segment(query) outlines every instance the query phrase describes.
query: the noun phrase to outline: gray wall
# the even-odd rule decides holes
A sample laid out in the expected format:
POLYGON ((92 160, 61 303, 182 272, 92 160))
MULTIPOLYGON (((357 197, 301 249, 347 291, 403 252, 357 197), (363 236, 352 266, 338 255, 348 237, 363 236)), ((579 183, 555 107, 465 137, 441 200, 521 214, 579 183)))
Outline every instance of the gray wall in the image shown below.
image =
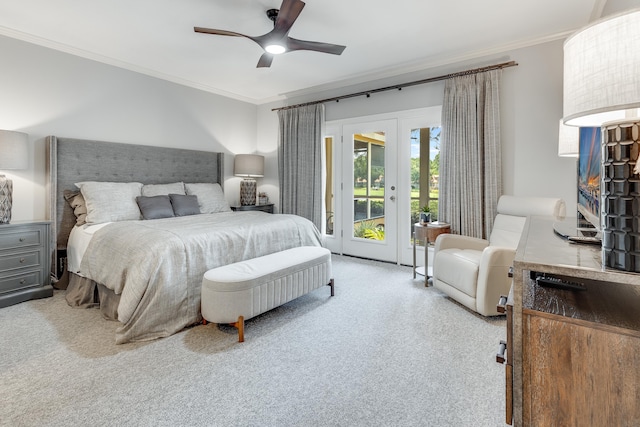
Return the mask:
MULTIPOLYGON (((511 60, 517 61, 520 66, 504 69, 501 90, 501 126, 503 150, 503 182, 505 195, 563 197, 567 203, 567 212, 574 217, 576 208, 576 159, 557 157, 558 122, 562 115, 563 40, 557 40, 478 59, 459 63, 397 78, 362 84, 342 89, 301 96, 287 100, 286 105, 328 98, 342 94, 348 94, 436 76, 511 60)), ((368 98, 364 97, 353 98, 326 104, 326 120, 333 120, 441 105, 444 83, 436 82, 372 95, 368 98)), ((262 181, 277 188, 276 148, 277 134, 277 114, 270 110, 285 103, 275 103, 261 106, 258 111, 258 150, 268 155, 266 176, 262 181)))
POLYGON ((48 135, 223 152, 231 154, 225 156, 225 189, 230 202, 238 200, 240 178, 233 177, 233 153, 252 153, 256 148, 257 106, 197 90, 10 38, 0 36, 0 51, 3 57, 0 72, 0 129, 23 131, 29 134, 32 154, 29 169, 22 171, 3 171, 14 183, 13 221, 45 218, 45 151, 43 138, 48 135))
MULTIPOLYGON (((5 37, 0 37, 0 50, 3 54, 3 65, 0 69, 0 129, 18 130, 29 133, 32 146, 32 158, 29 170, 4 172, 14 180, 14 220, 42 219, 45 215, 44 136, 51 135, 226 152, 226 193, 230 203, 238 200, 239 179, 233 176, 233 154, 259 152, 266 156, 266 176, 258 182, 260 190, 268 193, 272 201, 278 203, 277 146, 277 114, 270 109, 283 103, 256 106, 172 83, 5 37)), ((325 90, 291 99, 287 103, 295 103, 410 81, 509 60, 516 60, 520 66, 504 70, 501 95, 502 109, 503 167, 504 192, 508 194, 564 197, 568 204, 568 212, 575 212, 576 160, 557 157, 557 126, 562 113, 562 41, 554 41, 475 60, 463 62, 397 78, 367 83, 337 90, 325 90)), ((443 83, 439 82, 373 95, 369 98, 357 98, 326 104, 327 119, 332 120, 432 106, 441 104, 443 83)))

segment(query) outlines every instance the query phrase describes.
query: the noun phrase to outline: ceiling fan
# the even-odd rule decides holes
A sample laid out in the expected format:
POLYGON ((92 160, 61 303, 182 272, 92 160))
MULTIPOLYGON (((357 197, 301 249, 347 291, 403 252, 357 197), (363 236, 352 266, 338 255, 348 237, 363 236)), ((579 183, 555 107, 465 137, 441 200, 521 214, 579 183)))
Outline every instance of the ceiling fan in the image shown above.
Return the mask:
POLYGON ((219 35, 242 37, 248 38, 262 47, 265 51, 258 61, 257 67, 270 67, 273 60, 273 55, 299 50, 306 50, 339 55, 343 52, 346 46, 332 44, 312 41, 300 40, 288 36, 289 31, 306 4, 300 0, 283 0, 280 9, 269 9, 266 13, 268 18, 274 22, 274 28, 270 32, 260 36, 250 36, 230 31, 198 27, 194 27, 194 32, 219 35))

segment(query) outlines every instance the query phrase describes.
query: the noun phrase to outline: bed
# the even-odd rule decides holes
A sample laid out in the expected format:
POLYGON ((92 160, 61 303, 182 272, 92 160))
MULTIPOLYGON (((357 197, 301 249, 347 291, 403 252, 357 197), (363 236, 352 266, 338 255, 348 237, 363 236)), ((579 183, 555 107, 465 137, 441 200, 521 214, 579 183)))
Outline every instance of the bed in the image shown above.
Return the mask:
MULTIPOLYGON (((200 293, 203 274, 210 269, 298 246, 322 246, 321 235, 309 220, 293 215, 273 215, 258 211, 231 212, 222 194, 224 154, 218 153, 65 138, 47 137, 49 204, 49 214, 52 221, 53 277, 59 278, 58 287, 66 287, 67 303, 77 307, 99 307, 104 317, 121 322, 116 332, 116 343, 149 340, 168 336, 200 321, 200 293), (175 208, 174 195, 190 202, 197 200, 199 214, 188 213, 184 216, 149 219, 129 216, 103 216, 104 209, 111 213, 112 207, 96 208, 99 199, 110 203, 122 212, 129 203, 129 192, 150 191, 153 196, 143 196, 138 200, 156 198, 153 192, 160 191, 162 200, 168 197, 161 191, 174 193, 181 183, 186 194, 172 194, 171 202, 175 208), (78 226, 79 218, 73 211, 70 195, 80 193, 76 183, 81 187, 89 213, 84 219, 93 219, 78 226), (204 192, 219 188, 214 196, 204 192)), ((145 218, 148 212, 139 204, 145 218)))

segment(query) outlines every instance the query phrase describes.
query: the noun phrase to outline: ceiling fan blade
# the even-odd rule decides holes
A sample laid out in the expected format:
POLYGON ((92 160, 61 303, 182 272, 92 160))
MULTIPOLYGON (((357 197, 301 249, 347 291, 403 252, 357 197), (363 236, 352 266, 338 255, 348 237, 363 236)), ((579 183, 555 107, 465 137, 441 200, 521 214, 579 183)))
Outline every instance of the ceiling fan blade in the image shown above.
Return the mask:
POLYGON ((345 50, 346 46, 320 42, 300 40, 289 37, 287 39, 287 51, 304 50, 315 51, 319 52, 332 54, 337 55, 341 55, 344 50, 345 50))
POLYGON ((273 60, 273 55, 268 53, 264 53, 260 58, 259 60, 256 68, 263 68, 270 67, 273 60))
POLYGON ((304 2, 300 0, 283 0, 273 29, 270 34, 270 36, 277 37, 283 37, 287 34, 305 6, 304 2))
POLYGON ((252 39, 252 37, 242 34, 225 30, 213 29, 201 27, 194 27, 194 31, 200 33, 219 35, 232 36, 249 38, 252 39))

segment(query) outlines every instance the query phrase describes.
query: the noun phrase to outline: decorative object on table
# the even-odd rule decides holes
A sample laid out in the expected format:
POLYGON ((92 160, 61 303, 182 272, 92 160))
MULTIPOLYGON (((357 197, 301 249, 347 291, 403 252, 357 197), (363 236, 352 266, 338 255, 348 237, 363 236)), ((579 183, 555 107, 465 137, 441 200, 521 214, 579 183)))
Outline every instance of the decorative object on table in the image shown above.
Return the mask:
POLYGON ((421 208, 420 217, 420 223, 423 225, 428 223, 431 222, 431 214, 429 204, 425 205, 421 208))
POLYGON ((640 181, 640 176, 634 172, 640 150, 639 130, 640 124, 640 72, 640 49, 640 8, 632 11, 599 21, 577 32, 566 41, 564 47, 564 124, 583 127, 601 126, 602 132, 601 195, 602 261, 604 266, 632 272, 640 272, 640 181))
POLYGON ((256 205, 256 197, 257 185, 254 178, 264 176, 264 156, 259 155, 241 154, 235 155, 234 168, 234 175, 246 178, 241 181, 240 190, 240 204, 243 206, 252 205, 256 205))
MULTIPOLYGON (((0 171, 5 170, 15 170, 26 169, 28 166, 28 136, 26 133, 4 130, 0 130, 0 171)), ((0 174, 0 223, 9 223, 11 219, 12 201, 12 193, 13 185, 12 180, 8 179, 5 175, 0 174)))
POLYGON ((269 203, 269 199, 267 193, 263 192, 260 192, 258 196, 258 204, 261 205, 265 205, 269 203))

